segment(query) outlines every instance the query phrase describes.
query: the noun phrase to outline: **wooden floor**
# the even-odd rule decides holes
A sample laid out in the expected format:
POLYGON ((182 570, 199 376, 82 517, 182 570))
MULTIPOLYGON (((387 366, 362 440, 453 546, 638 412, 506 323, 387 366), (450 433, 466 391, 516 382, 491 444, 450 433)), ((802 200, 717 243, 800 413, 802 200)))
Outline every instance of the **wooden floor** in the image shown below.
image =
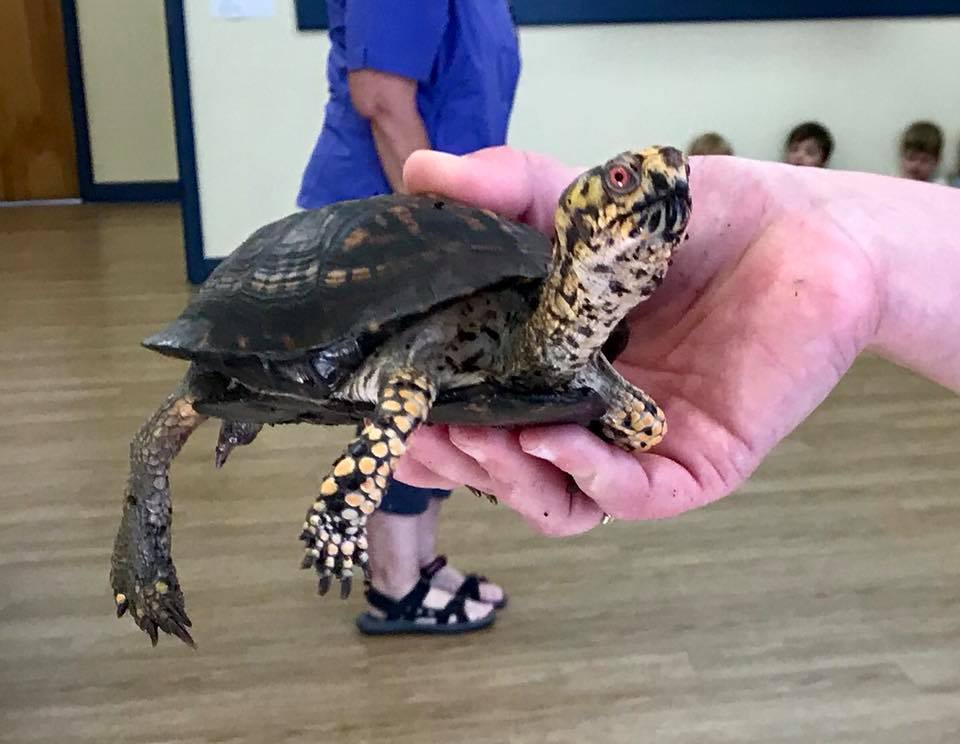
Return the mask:
POLYGON ((178 212, 169 206, 75 207, 0 211, 0 742, 309 742, 466 743, 535 742, 779 743, 862 742, 871 744, 960 741, 960 398, 884 363, 864 358, 820 410, 774 454, 745 488, 724 502, 666 523, 616 524, 576 539, 555 542, 532 534, 509 512, 458 492, 443 519, 442 544, 462 567, 479 569, 504 583, 513 600, 491 630, 469 638, 365 639, 352 625, 362 599, 317 598, 310 574, 300 571, 299 527, 317 482, 349 431, 306 427, 269 430, 219 472, 211 466, 216 427, 208 424, 191 440, 174 469, 175 550, 199 649, 193 651, 165 636, 156 650, 128 619, 115 620, 108 581, 109 555, 121 503, 129 438, 182 372, 182 365, 141 349, 138 341, 172 317, 186 300, 178 212))

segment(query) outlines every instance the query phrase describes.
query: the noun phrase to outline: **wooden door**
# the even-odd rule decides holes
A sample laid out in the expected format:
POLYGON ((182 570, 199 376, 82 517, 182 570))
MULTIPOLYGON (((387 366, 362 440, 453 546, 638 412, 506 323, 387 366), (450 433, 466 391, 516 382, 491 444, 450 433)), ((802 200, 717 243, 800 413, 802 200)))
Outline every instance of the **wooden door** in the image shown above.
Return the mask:
POLYGON ((75 144, 68 83, 64 37, 59 0, 0 0, 0 201, 78 197, 75 144))

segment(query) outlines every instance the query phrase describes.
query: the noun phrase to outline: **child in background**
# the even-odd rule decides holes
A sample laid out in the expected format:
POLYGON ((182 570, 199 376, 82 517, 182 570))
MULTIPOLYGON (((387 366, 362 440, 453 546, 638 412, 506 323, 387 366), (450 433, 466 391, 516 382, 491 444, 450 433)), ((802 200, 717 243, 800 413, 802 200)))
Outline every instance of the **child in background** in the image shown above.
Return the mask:
POLYGON ((818 122, 809 121, 796 126, 788 135, 785 145, 785 162, 796 166, 826 167, 832 154, 834 143, 829 130, 818 122))
POLYGON ((722 136, 715 132, 706 132, 695 138, 690 144, 687 151, 688 155, 733 155, 733 149, 727 140, 722 136))
POLYGON ((908 126, 901 137, 900 152, 900 176, 914 180, 945 184, 946 180, 935 175, 940 163, 943 145, 943 133, 939 126, 929 121, 917 121, 908 126))

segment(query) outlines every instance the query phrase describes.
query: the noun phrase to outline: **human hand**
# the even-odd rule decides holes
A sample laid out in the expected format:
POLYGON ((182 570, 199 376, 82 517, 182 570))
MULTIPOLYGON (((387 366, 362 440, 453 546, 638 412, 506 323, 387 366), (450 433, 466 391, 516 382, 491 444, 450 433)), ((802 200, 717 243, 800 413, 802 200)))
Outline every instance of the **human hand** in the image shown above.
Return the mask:
MULTIPOLYGON (((614 364, 622 375, 652 395, 666 413, 668 435, 652 452, 629 454, 605 442, 581 426, 565 425, 513 429, 436 425, 419 430, 398 469, 397 478, 413 485, 449 488, 464 484, 495 495, 543 533, 560 536, 584 532, 598 525, 604 513, 629 521, 669 517, 709 503, 736 490, 777 443, 793 430, 825 397, 872 339, 878 322, 880 292, 871 261, 825 207, 846 199, 851 211, 859 208, 856 198, 828 176, 817 179, 790 166, 728 158, 690 158, 693 207, 688 240, 677 250, 672 268, 658 292, 629 315, 630 342, 614 364)), ((435 192, 519 219, 550 235, 558 194, 580 172, 545 157, 500 146, 462 157, 417 151, 405 164, 404 179, 410 192, 435 192)))

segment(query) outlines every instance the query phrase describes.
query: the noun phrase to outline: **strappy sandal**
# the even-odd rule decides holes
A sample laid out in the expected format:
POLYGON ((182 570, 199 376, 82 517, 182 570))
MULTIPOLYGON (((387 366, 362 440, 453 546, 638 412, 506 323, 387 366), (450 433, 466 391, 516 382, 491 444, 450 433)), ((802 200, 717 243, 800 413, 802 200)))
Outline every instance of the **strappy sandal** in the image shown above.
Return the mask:
MULTIPOLYGON (((466 575, 464 581, 456 591, 455 596, 480 602, 486 602, 480 596, 480 583, 490 583, 486 576, 471 573, 466 575)), ((420 569, 421 578, 429 582, 433 579, 437 572, 447 565, 447 556, 439 555, 428 564, 420 569)), ((500 601, 493 603, 494 609, 501 610, 507 605, 507 596, 505 592, 500 601)))
POLYGON ((495 621, 495 611, 484 618, 474 621, 469 620, 465 608, 465 597, 455 595, 445 607, 438 609, 424 607, 423 601, 431 587, 429 581, 421 578, 410 592, 399 600, 391 599, 368 584, 365 590, 367 601, 385 614, 383 618, 368 612, 361 614, 355 622, 362 633, 370 635, 408 634, 457 634, 483 629, 495 621))

